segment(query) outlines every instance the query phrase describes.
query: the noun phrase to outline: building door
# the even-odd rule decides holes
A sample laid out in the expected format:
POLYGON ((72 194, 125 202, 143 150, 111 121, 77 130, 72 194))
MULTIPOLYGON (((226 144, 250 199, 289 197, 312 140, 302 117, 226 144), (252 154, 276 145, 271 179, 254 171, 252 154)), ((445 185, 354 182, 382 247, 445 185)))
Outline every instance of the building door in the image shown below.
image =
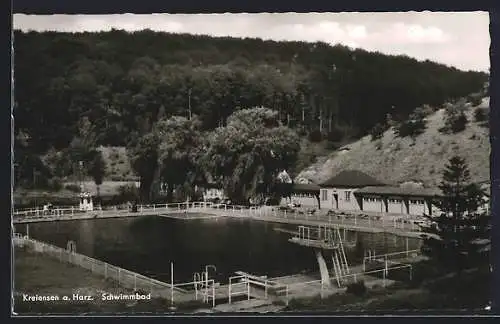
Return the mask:
POLYGON ((338 209, 338 194, 334 193, 333 196, 332 205, 334 206, 331 206, 335 209, 338 209))

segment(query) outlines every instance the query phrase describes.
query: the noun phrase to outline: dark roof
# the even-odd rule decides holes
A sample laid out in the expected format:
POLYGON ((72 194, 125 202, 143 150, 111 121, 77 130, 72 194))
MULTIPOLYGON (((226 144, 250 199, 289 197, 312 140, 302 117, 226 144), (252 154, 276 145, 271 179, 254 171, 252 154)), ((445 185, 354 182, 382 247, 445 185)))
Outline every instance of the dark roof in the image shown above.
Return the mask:
POLYGON ((370 176, 360 171, 354 170, 350 170, 348 171, 343 171, 326 181, 320 184, 321 187, 354 187, 377 186, 381 186, 385 185, 385 184, 370 176))
POLYGON ((369 194, 386 195, 411 196, 430 197, 439 196, 441 192, 439 189, 435 188, 411 187, 403 187, 381 186, 369 186, 357 190, 355 193, 357 195, 369 194))
POLYGON ((293 183, 292 191, 295 192, 317 192, 319 195, 320 187, 320 186, 311 183, 309 184, 295 183, 294 185, 293 183))

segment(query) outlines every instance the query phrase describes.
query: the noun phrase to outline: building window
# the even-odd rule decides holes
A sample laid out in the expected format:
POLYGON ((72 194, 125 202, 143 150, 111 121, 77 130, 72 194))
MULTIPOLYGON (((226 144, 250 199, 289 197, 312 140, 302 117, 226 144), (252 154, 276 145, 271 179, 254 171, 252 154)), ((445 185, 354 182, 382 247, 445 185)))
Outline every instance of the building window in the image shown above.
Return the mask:
POLYGON ((345 194, 345 199, 346 201, 350 201, 351 193, 350 191, 346 191, 345 194))
POLYGON ((322 201, 326 201, 328 199, 327 190, 321 190, 321 199, 322 201))

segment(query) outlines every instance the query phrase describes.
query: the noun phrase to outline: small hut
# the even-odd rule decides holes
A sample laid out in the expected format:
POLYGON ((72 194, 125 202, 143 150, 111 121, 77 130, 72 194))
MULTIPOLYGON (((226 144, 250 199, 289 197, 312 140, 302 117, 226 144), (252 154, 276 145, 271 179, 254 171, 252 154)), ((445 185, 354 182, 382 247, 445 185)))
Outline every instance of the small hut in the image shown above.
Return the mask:
POLYGON ((79 207, 80 211, 93 211, 94 209, 92 195, 88 192, 83 192, 81 193, 80 194, 80 200, 79 207))

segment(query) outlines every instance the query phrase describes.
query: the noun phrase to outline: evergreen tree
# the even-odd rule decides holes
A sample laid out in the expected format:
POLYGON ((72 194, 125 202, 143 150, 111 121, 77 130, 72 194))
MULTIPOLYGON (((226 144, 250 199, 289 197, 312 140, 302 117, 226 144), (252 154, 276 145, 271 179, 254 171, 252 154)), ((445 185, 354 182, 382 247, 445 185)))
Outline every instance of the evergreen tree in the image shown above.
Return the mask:
POLYGON ((478 185, 470 182, 470 174, 467 164, 463 158, 456 156, 451 158, 443 173, 443 177, 440 187, 443 196, 434 202, 441 212, 436 216, 426 216, 431 223, 423 229, 428 234, 424 236, 424 252, 447 269, 459 273, 473 264, 477 266, 480 261, 487 261, 486 255, 490 245, 489 235, 490 227, 490 217, 479 209, 484 203, 484 193, 478 185))

